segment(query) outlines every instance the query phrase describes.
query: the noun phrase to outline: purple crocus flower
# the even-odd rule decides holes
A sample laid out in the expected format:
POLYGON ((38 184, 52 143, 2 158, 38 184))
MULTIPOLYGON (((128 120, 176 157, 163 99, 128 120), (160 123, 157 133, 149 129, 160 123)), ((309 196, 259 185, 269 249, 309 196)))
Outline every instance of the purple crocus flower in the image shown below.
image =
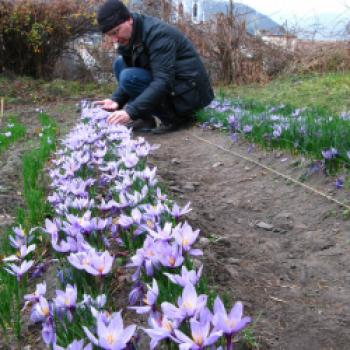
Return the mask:
POLYGON ((228 116, 228 121, 230 128, 232 132, 236 130, 237 129, 239 124, 238 122, 238 118, 233 114, 228 116))
POLYGON ((233 143, 237 143, 238 141, 238 133, 231 133, 230 136, 230 138, 233 143))
POLYGON ((222 331, 215 331, 210 332, 210 322, 208 321, 204 322, 200 322, 194 319, 190 320, 191 334, 192 338, 190 338, 181 331, 179 329, 175 329, 174 332, 176 336, 177 341, 180 345, 180 350, 202 350, 209 346, 213 345, 222 335, 222 331))
POLYGON ((90 212, 89 210, 84 213, 82 217, 79 217, 71 214, 67 214, 66 217, 68 221, 68 223, 64 223, 65 228, 69 231, 70 231, 72 235, 74 235, 78 233, 88 233, 94 230, 95 228, 94 222, 92 221, 91 216, 91 210, 90 212))
POLYGON ((191 202, 189 202, 182 208, 181 208, 175 203, 173 206, 171 210, 167 207, 166 207, 169 213, 177 220, 182 216, 188 213, 192 210, 190 207, 191 202))
POLYGON ((338 190, 339 189, 343 188, 344 184, 344 180, 340 178, 337 178, 335 182, 335 186, 338 190))
POLYGON ((12 262, 22 260, 28 255, 35 250, 36 246, 37 245, 33 244, 27 247, 26 245, 24 245, 20 246, 19 249, 18 253, 16 255, 12 255, 4 258, 2 260, 5 262, 12 262))
POLYGON ((29 269, 33 266, 34 262, 35 261, 29 260, 31 261, 24 261, 18 266, 14 264, 10 264, 6 267, 4 269, 9 273, 16 276, 17 280, 20 281, 24 274, 28 272, 29 269))
POLYGON ((338 151, 337 149, 332 147, 332 148, 321 151, 322 155, 324 158, 324 159, 328 160, 333 158, 337 156, 338 155, 338 151))
POLYGON ((106 350, 120 350, 125 349, 128 343, 135 332, 136 325, 130 325, 124 329, 123 322, 120 311, 112 314, 110 319, 107 324, 103 321, 101 317, 98 317, 97 322, 97 336, 91 333, 87 327, 83 327, 85 333, 91 342, 96 345, 106 350))
POLYGON ((44 282, 36 285, 36 288, 34 293, 24 295, 24 300, 31 302, 38 302, 40 297, 45 295, 46 293, 46 282, 44 282))
POLYGON ((134 153, 130 153, 132 152, 121 155, 121 159, 126 168, 130 169, 135 167, 139 161, 139 160, 138 156, 134 153))
POLYGON ((36 323, 38 322, 42 322, 48 318, 51 314, 52 308, 50 304, 45 297, 44 297, 40 295, 37 303, 33 305, 31 312, 30 318, 32 322, 36 323))
POLYGON ((60 290, 56 290, 56 298, 54 298, 54 302, 56 309, 56 310, 64 312, 65 311, 69 320, 72 321, 73 317, 73 311, 74 311, 76 307, 77 295, 77 287, 72 285, 68 284, 65 291, 60 290))
POLYGON ((246 125, 243 127, 243 131, 244 133, 248 133, 252 132, 253 128, 253 126, 251 125, 246 125))
POLYGON ((174 340, 174 331, 177 327, 177 323, 171 320, 165 316, 157 313, 152 313, 148 321, 150 328, 147 329, 143 328, 143 329, 149 336, 151 338, 150 347, 151 350, 155 349, 160 341, 165 339, 170 338, 174 340))
POLYGON ((60 221, 57 219, 52 220, 52 221, 48 219, 45 219, 45 224, 44 231, 51 235, 54 234, 58 234, 58 233, 62 226, 61 221, 60 221))
POLYGON ((128 308, 134 310, 139 314, 142 314, 152 312, 150 311, 155 311, 155 308, 159 292, 158 285, 155 279, 153 279, 152 287, 151 288, 148 284, 147 286, 148 290, 143 300, 144 306, 133 306, 128 308))
POLYGON ((139 277, 142 267, 144 267, 146 273, 149 277, 153 276, 154 268, 158 268, 159 264, 159 259, 157 245, 151 236, 147 236, 144 242, 143 247, 137 250, 135 255, 131 259, 131 263, 128 264, 128 267, 135 267, 136 270, 132 277, 133 281, 136 281, 139 277))
POLYGON ((42 335, 43 341, 48 345, 57 343, 56 342, 56 336, 53 319, 50 317, 43 322, 42 327, 42 335))
POLYGON ((233 349, 230 346, 233 336, 246 327, 251 321, 251 317, 243 317, 243 304, 240 302, 235 303, 228 315, 221 300, 218 296, 214 303, 214 314, 212 322, 216 330, 221 331, 226 335, 228 344, 227 350, 233 349))
POLYGON ((190 318, 200 313, 202 309, 206 306, 207 299, 207 295, 201 295, 197 296, 196 288, 191 284, 187 284, 183 290, 182 296, 178 298, 178 307, 168 302, 164 302, 161 304, 161 308, 164 314, 171 319, 176 320, 182 321, 186 318, 190 318))
POLYGON ((275 138, 279 138, 281 136, 282 132, 282 127, 279 125, 274 125, 273 128, 273 137, 275 138))
POLYGON ((162 265, 170 268, 174 268, 182 265, 184 258, 182 254, 182 247, 175 242, 171 244, 170 244, 166 242, 159 242, 159 259, 162 265))
POLYGON ((173 239, 172 232, 172 223, 170 222, 166 222, 163 228, 158 224, 156 226, 156 230, 148 229, 148 233, 156 240, 167 241, 169 241, 173 239))
POLYGON ((92 344, 90 343, 85 346, 84 345, 84 340, 75 340, 65 348, 62 347, 55 344, 53 347, 53 350, 92 350, 92 344))
POLYGON ((181 273, 181 275, 172 274, 168 273, 164 273, 169 279, 170 281, 183 287, 190 283, 193 285, 196 285, 200 278, 202 273, 203 265, 202 265, 197 272, 193 270, 188 271, 186 267, 187 266, 182 266, 181 273))
POLYGON ((109 273, 112 267, 114 259, 109 253, 108 251, 102 252, 97 252, 93 249, 89 250, 91 251, 85 252, 71 253, 67 258, 70 263, 75 267, 80 270, 84 269, 87 272, 91 274, 96 276, 100 276, 105 275, 109 273))
POLYGON ((144 296, 145 292, 145 287, 143 283, 139 281, 137 281, 134 285, 132 289, 129 294, 129 303, 130 305, 134 305, 144 296))
POLYGON ((196 256, 203 255, 203 252, 199 249, 192 249, 192 245, 194 244, 198 237, 200 231, 198 230, 193 231, 192 227, 185 221, 186 222, 182 224, 178 224, 173 230, 173 235, 175 239, 176 242, 181 246, 183 250, 191 255, 196 256))

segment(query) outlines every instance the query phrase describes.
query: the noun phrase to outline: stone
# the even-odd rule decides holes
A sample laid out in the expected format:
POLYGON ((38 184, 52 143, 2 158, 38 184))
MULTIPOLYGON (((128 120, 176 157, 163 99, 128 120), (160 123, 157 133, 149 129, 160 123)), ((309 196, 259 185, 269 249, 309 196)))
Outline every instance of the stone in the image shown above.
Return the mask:
POLYGON ((210 240, 209 239, 205 237, 201 237, 199 240, 199 244, 201 247, 205 247, 209 245, 210 244, 210 240))
POLYGON ((172 160, 171 158, 171 164, 180 164, 180 162, 177 158, 173 158, 172 160))
POLYGON ((212 167, 212 168, 216 168, 220 166, 223 166, 225 164, 222 162, 217 162, 213 164, 212 167))
POLYGON ((266 223, 262 221, 261 221, 257 223, 256 224, 255 226, 259 228, 261 228, 268 231, 271 231, 274 227, 273 225, 266 223))
POLYGON ((294 227, 294 219, 292 214, 287 212, 281 212, 275 216, 274 222, 276 226, 278 226, 279 229, 284 230, 292 230, 294 227))
POLYGON ((194 187, 193 183, 189 182, 186 182, 182 187, 184 190, 189 191, 195 191, 195 185, 194 187))
POLYGON ((183 195, 184 191, 182 189, 176 186, 170 186, 169 189, 174 192, 182 193, 183 195))
POLYGON ((241 259, 233 258, 229 258, 228 260, 227 258, 227 263, 230 264, 236 265, 240 265, 241 259))

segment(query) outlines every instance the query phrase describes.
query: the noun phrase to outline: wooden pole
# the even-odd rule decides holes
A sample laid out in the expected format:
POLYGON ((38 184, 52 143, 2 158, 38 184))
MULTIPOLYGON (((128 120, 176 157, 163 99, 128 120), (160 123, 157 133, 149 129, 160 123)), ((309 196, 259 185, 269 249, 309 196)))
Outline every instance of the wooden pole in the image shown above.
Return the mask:
POLYGON ((0 100, 0 124, 2 124, 2 122, 4 114, 4 97, 1 97, 0 100))

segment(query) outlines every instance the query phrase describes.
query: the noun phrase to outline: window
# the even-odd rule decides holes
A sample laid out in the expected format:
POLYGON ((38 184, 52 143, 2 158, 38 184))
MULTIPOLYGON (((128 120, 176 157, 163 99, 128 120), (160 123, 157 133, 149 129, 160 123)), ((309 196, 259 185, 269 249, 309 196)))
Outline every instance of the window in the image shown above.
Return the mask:
POLYGON ((198 14, 198 6, 196 2, 193 6, 193 18, 196 19, 198 14))

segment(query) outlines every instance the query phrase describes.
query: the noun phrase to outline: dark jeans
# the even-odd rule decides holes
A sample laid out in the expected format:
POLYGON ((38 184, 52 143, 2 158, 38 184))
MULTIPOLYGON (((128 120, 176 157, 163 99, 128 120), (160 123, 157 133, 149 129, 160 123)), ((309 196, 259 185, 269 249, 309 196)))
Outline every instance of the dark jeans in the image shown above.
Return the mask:
MULTIPOLYGON (((113 71, 121 89, 128 95, 131 101, 135 99, 139 95, 148 87, 152 80, 152 76, 151 72, 145 69, 136 67, 127 67, 122 57, 118 57, 113 64, 113 71)), ((175 123, 181 123, 179 119, 175 114, 170 104, 165 100, 160 103, 158 108, 150 113, 152 114, 148 116, 143 116, 143 119, 147 119, 152 117, 153 114, 158 117, 164 124, 175 123)))

